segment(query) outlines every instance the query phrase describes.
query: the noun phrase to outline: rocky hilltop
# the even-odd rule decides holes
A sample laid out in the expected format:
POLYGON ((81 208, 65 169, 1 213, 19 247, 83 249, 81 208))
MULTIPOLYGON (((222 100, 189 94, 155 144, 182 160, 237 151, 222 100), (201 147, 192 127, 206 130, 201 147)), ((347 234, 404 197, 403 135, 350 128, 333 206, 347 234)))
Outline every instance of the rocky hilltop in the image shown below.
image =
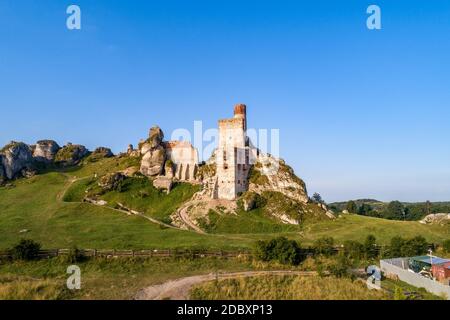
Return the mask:
MULTIPOLYGON (((246 105, 238 104, 234 110, 234 118, 219 120, 219 133, 221 142, 208 161, 200 164, 197 151, 188 141, 165 141, 162 129, 155 125, 149 130, 148 137, 140 141, 136 149, 130 144, 125 152, 114 156, 110 149, 103 147, 98 148, 92 152, 82 145, 69 143, 61 147, 54 140, 41 140, 33 145, 13 141, 0 150, 0 184, 10 180, 32 176, 44 169, 48 171, 72 166, 83 165, 105 158, 115 157, 122 160, 130 159, 128 168, 115 171, 112 166, 100 176, 94 175, 96 192, 86 192, 85 201, 95 204, 106 202, 100 196, 113 191, 123 192, 123 186, 127 179, 147 178, 154 188, 170 193, 176 183, 187 183, 197 186, 200 190, 188 201, 171 215, 171 224, 182 228, 200 231, 212 224, 212 216, 238 215, 244 213, 250 214, 255 210, 276 221, 295 225, 309 219, 330 219, 335 218, 324 204, 314 203, 308 196, 305 183, 284 160, 263 153, 254 147, 246 136, 246 105), (238 163, 240 151, 244 161, 238 163), (227 146, 226 141, 233 141, 234 145, 227 146)), ((145 196, 145 190, 141 190, 140 196, 145 196)))

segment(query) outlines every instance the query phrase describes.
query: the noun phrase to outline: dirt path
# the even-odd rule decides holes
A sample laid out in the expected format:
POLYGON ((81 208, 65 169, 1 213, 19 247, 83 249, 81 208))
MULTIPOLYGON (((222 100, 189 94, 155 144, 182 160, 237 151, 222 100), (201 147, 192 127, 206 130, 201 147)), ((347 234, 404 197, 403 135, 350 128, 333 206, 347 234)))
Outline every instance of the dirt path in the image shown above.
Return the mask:
MULTIPOLYGON (((129 215, 135 215, 143 218, 155 224, 156 224, 169 228, 181 230, 181 229, 172 225, 167 224, 163 222, 148 216, 142 213, 132 213, 128 211, 120 209, 114 208, 108 206, 104 206, 89 202, 77 202, 73 201, 75 202, 67 202, 70 203, 76 203, 80 204, 80 203, 93 205, 108 209, 129 215)), ((63 199, 66 193, 73 184, 78 181, 90 178, 91 177, 76 178, 65 175, 69 180, 68 181, 64 187, 57 196, 57 200, 63 203, 63 199)))
POLYGON ((205 234, 205 232, 191 221, 191 220, 188 213, 187 212, 190 207, 194 204, 192 201, 190 201, 177 210, 177 214, 178 216, 183 222, 185 224, 194 231, 201 234, 205 234))
POLYGON ((317 272, 311 271, 288 271, 283 270, 279 271, 253 271, 230 273, 225 273, 217 274, 213 273, 205 275, 192 276, 168 281, 162 284, 150 286, 139 291, 135 296, 135 300, 161 300, 165 299, 176 300, 185 300, 189 299, 189 294, 192 287, 203 282, 211 281, 217 279, 226 279, 243 277, 247 277, 269 275, 288 275, 311 276, 317 275, 317 272))

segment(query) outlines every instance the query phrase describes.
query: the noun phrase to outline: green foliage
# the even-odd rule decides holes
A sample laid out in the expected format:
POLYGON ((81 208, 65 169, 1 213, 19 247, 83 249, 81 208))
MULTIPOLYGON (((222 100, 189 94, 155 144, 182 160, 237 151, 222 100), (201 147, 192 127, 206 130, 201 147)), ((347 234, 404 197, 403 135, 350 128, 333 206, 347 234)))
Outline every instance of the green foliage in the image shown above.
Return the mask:
POLYGON ((14 260, 25 260, 27 261, 32 260, 37 258, 40 250, 41 248, 41 244, 30 239, 22 239, 20 242, 11 249, 11 254, 14 260))
POLYGON ((325 202, 322 198, 320 194, 316 192, 316 193, 313 194, 312 199, 315 202, 320 204, 324 204, 325 202))
POLYGON ((407 300, 407 298, 403 291, 403 289, 397 286, 395 287, 394 296, 394 300, 407 300))
POLYGON ((334 238, 330 237, 321 237, 314 242, 313 247, 314 250, 316 254, 320 254, 326 256, 330 256, 334 254, 335 254, 334 242, 334 238))
POLYGON ((256 166, 252 166, 249 173, 249 182, 258 185, 267 185, 269 182, 269 180, 267 176, 260 173, 262 172, 254 167, 256 166))
POLYGON ((376 244, 376 240, 375 236, 371 235, 368 235, 364 243, 364 250, 366 259, 373 259, 377 257, 378 256, 378 252, 376 244))
POLYGON ((450 239, 448 239, 443 242, 443 246, 444 252, 449 253, 450 253, 450 239))
POLYGON ((357 208, 356 203, 352 200, 347 202, 346 210, 350 213, 354 214, 357 213, 357 208))
POLYGON ((349 270, 352 266, 351 262, 348 256, 343 255, 339 255, 337 259, 328 267, 328 272, 329 270, 330 274, 338 278, 342 278, 350 276, 349 271, 349 270))
POLYGON ((407 257, 421 255, 427 253, 428 245, 425 238, 421 236, 417 236, 409 239, 405 239, 399 236, 391 238, 391 242, 388 251, 384 254, 390 257, 407 257))
POLYGON ((267 241, 258 241, 256 245, 255 256, 259 259, 263 261, 277 261, 282 264, 296 265, 300 263, 302 256, 301 252, 300 247, 296 241, 290 240, 284 237, 280 237, 267 241))
POLYGON ((352 259, 358 260, 363 258, 364 256, 365 251, 364 249, 364 245, 357 241, 356 241, 349 240, 344 242, 344 255, 349 258, 352 259))

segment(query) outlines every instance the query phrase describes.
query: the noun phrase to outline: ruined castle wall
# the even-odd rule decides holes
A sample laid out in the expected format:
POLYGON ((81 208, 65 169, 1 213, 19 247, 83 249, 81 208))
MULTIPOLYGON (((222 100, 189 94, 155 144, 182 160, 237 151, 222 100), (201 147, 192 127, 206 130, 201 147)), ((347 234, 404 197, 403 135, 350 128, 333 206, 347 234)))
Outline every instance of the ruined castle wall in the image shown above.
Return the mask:
POLYGON ((190 181, 195 180, 197 168, 198 168, 198 153, 197 149, 193 147, 191 143, 183 141, 170 141, 165 143, 166 153, 167 160, 171 160, 174 164, 175 176, 178 179, 182 181, 190 181))

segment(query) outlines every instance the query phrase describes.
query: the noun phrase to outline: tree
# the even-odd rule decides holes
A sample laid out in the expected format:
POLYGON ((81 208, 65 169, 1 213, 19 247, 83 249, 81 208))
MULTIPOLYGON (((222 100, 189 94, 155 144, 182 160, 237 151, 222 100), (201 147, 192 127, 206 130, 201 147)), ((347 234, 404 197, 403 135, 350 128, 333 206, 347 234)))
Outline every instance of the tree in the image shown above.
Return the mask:
POLYGON ((352 200, 351 200, 347 202, 346 210, 350 213, 354 213, 353 214, 357 213, 357 207, 356 203, 352 200))
POLYGON ((364 215, 366 216, 371 214, 369 213, 373 210, 372 208, 369 204, 363 203, 358 209, 358 214, 360 215, 364 215))
POLYGON ((378 252, 376 244, 376 240, 375 236, 371 235, 368 235, 365 240, 364 245, 364 249, 365 255, 367 259, 373 259, 377 257, 378 256, 378 252))
POLYGON ((41 248, 41 244, 29 239, 22 239, 17 245, 12 248, 11 253, 14 259, 21 260, 31 260, 36 259, 38 255, 41 248))
POLYGON ((344 242, 344 255, 349 258, 352 259, 361 259, 364 255, 364 247, 362 243, 355 241, 349 240, 344 242))
POLYGON ((277 261, 283 264, 287 264, 296 265, 300 263, 302 255, 301 254, 301 250, 299 245, 296 241, 288 239, 284 237, 280 237, 267 241, 258 241, 255 250, 255 256, 259 259, 263 261, 277 261))
POLYGON ((385 217, 388 219, 397 220, 405 220, 406 216, 405 215, 405 208, 403 204, 401 202, 397 201, 393 201, 388 204, 388 205, 386 209, 385 217))
POLYGON ((402 252, 405 241, 402 237, 398 236, 394 236, 396 237, 391 238, 390 245, 389 256, 392 257, 400 257, 402 256, 402 252))
POLYGON ((312 197, 313 201, 320 204, 324 204, 325 202, 322 198, 320 194, 316 192, 317 193, 314 193, 312 197))
POLYGON ((428 249, 428 244, 425 238, 421 236, 416 236, 416 237, 406 240, 403 246, 402 251, 402 255, 405 256, 412 256, 421 255, 427 253, 428 249))

